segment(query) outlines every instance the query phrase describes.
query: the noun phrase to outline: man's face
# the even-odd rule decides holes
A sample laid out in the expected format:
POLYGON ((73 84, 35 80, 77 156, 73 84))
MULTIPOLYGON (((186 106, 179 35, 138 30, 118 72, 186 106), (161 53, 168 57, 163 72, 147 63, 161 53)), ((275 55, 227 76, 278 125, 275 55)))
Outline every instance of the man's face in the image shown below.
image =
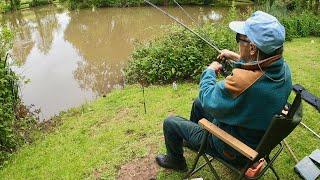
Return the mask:
POLYGON ((252 61, 256 59, 256 54, 257 50, 255 45, 248 39, 246 35, 239 34, 237 34, 236 38, 238 44, 239 42, 239 46, 240 58, 242 59, 246 62, 248 62, 252 61))

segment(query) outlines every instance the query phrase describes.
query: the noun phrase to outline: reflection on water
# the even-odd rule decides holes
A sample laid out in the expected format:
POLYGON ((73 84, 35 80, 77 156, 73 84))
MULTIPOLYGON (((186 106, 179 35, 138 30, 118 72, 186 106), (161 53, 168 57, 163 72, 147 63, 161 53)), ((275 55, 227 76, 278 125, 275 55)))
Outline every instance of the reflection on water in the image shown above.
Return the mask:
MULTIPOLYGON (((146 7, 126 8, 112 8, 100 9, 93 11, 89 10, 73 11, 58 10, 56 7, 48 7, 44 8, 39 8, 7 15, 4 19, 16 33, 13 50, 12 53, 17 60, 17 65, 14 70, 32 81, 22 86, 22 95, 23 101, 27 104, 34 104, 42 110, 41 118, 47 118, 71 107, 77 106, 98 96, 110 92, 112 89, 121 87, 124 83, 122 70, 126 64, 129 56, 133 49, 133 45, 135 41, 145 41, 161 34, 164 30, 158 27, 162 25, 172 23, 172 21, 162 14, 154 9, 146 7)), ((198 7, 185 7, 192 17, 200 22, 211 20, 217 21, 222 18, 223 10, 198 7)), ((182 17, 182 21, 188 24, 192 22, 177 8, 166 9, 175 16, 182 17)))
POLYGON ((216 12, 212 10, 207 16, 208 18, 214 21, 218 21, 218 20, 222 19, 222 15, 218 12, 216 12))

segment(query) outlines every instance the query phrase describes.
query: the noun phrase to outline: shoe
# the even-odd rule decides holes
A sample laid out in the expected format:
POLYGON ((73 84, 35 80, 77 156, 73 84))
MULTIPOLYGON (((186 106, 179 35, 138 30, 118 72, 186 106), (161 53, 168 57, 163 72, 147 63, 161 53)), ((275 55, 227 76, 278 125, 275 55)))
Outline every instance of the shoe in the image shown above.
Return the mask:
POLYGON ((158 165, 164 168, 167 168, 172 169, 178 171, 187 172, 188 169, 187 166, 185 159, 181 160, 177 160, 169 157, 170 156, 164 155, 159 155, 156 157, 156 161, 158 165))

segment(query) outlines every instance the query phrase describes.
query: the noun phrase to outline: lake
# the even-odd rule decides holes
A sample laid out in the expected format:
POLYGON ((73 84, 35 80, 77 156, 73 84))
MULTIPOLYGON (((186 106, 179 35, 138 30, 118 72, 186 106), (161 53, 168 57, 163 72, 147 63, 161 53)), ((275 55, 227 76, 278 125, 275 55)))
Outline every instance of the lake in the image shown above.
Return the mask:
MULTIPOLYGON (((41 109, 40 116, 41 120, 48 119, 60 112, 93 100, 98 97, 107 94, 113 89, 122 88, 124 84, 123 70, 127 63, 134 48, 135 43, 148 41, 165 33, 166 25, 174 23, 171 19, 155 9, 150 7, 112 8, 90 9, 75 11, 70 11, 52 6, 47 6, 6 14, 3 19, 15 33, 14 45, 11 53, 15 60, 13 70, 23 77, 20 87, 21 96, 24 103, 41 109)), ((199 23, 208 22, 219 22, 227 12, 227 8, 220 8, 193 6, 187 6, 183 8, 199 23)), ((179 7, 161 7, 188 25, 195 24, 179 7)))

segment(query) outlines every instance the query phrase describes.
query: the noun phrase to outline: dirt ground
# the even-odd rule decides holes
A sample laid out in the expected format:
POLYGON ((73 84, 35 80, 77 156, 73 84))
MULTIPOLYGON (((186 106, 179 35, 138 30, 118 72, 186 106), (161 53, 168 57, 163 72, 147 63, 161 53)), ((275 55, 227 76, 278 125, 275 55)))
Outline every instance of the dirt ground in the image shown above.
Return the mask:
POLYGON ((149 152, 148 156, 134 160, 125 164, 120 168, 117 179, 120 180, 155 180, 159 167, 156 162, 155 159, 155 154, 153 150, 155 148, 151 148, 150 152, 149 152))

